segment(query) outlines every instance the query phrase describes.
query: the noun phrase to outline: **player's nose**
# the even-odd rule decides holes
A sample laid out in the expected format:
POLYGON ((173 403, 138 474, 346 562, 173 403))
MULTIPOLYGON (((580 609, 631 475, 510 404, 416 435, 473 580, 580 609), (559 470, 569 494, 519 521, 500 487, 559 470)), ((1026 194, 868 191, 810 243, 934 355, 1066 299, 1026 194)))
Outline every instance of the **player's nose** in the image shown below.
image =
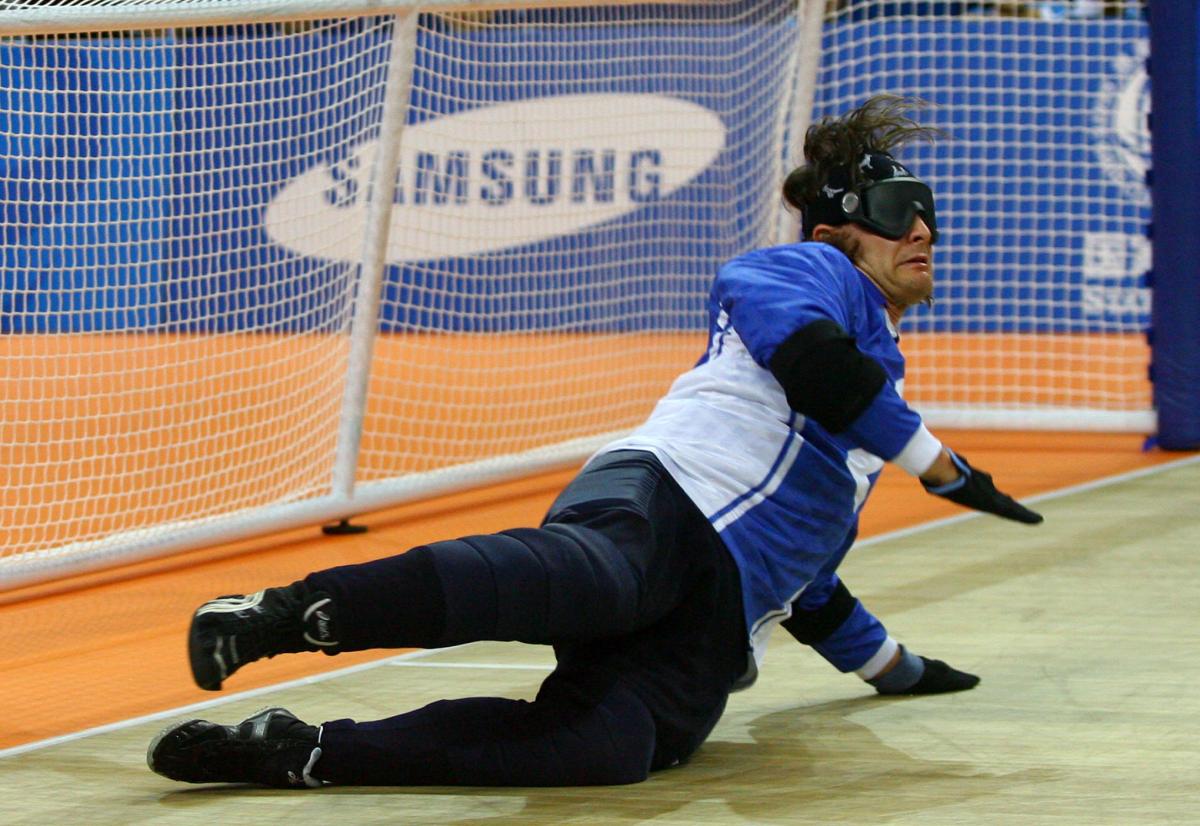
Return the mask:
POLYGON ((930 242, 932 237, 932 232, 921 215, 916 215, 906 237, 909 242, 930 242))

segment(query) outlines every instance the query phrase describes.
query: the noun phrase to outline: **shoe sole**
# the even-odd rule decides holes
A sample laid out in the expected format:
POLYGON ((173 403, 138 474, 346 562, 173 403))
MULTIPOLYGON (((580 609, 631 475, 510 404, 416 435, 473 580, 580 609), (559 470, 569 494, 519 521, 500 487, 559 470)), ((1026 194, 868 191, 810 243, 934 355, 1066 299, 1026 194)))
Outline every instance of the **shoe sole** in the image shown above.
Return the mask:
POLYGON ((205 635, 197 627, 199 618, 194 615, 188 637, 188 656, 193 679, 199 688, 209 691, 219 691, 222 687, 223 677, 220 667, 215 660, 223 643, 223 638, 217 635, 214 643, 206 644, 205 635))

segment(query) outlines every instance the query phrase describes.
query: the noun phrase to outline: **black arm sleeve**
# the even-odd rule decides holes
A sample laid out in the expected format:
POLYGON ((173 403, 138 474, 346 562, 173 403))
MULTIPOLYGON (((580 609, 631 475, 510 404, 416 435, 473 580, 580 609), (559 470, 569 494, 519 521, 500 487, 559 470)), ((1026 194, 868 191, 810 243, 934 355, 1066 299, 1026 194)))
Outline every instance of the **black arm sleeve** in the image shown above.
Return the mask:
POLYGON ((855 342, 840 325, 831 320, 819 320, 802 327, 781 344, 771 359, 768 367, 785 391, 789 405, 795 411, 815 420, 832 433, 839 433, 847 429, 866 409, 887 381, 887 376, 881 364, 860 352, 855 342))
POLYGON ((839 628, 853 612, 859 602, 839 579, 838 585, 824 605, 812 611, 807 611, 793 607, 793 614, 782 622, 782 626, 798 641, 807 645, 815 645, 824 641, 839 628))

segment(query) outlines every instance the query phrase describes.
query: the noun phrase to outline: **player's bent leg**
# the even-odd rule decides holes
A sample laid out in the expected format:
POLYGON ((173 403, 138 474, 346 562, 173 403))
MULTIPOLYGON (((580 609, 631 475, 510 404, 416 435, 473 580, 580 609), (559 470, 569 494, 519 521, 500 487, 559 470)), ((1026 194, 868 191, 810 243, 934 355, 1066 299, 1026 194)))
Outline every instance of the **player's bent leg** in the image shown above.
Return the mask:
POLYGON ((647 567, 684 565, 679 554, 658 554, 650 528, 636 515, 616 513, 602 529, 576 524, 549 524, 542 528, 524 528, 433 543, 397 556, 310 574, 305 580, 310 588, 330 594, 338 609, 340 651, 375 648, 442 647, 481 640, 552 644, 574 639, 619 635, 653 619, 676 594, 664 590, 647 594, 647 567))
POLYGON ((616 685, 600 701, 587 707, 541 698, 532 703, 496 698, 480 698, 440 701, 403 715, 373 722, 334 721, 323 725, 322 744, 324 755, 315 772, 318 777, 336 784, 381 785, 567 786, 628 784, 646 779, 655 745, 654 723, 639 697, 616 685))
POLYGON ((584 472, 560 498, 559 509, 545 525, 433 543, 393 557, 316 572, 287 589, 271 589, 249 597, 226 597, 205 604, 197 612, 189 642, 193 672, 199 686, 214 690, 242 664, 280 653, 321 649, 329 653, 375 648, 440 647, 478 640, 503 640, 555 644, 621 635, 652 624, 673 610, 688 590, 694 564, 693 533, 712 529, 657 463, 620 458, 584 472), (320 594, 321 611, 309 614, 308 595, 320 594), (616 499, 596 499, 599 489, 615 492, 616 499), (328 639, 312 623, 326 621, 328 639))
POLYGON ((196 610, 189 635, 189 655, 195 681, 204 689, 215 690, 243 664, 282 653, 322 650, 329 654, 374 648, 441 647, 478 640, 513 640, 531 643, 551 643, 590 636, 623 634, 656 608, 656 600, 645 598, 645 567, 654 554, 650 529, 634 515, 616 514, 607 529, 626 539, 621 548, 603 531, 580 525, 551 525, 439 542, 384 559, 317 572, 286 588, 272 588, 247 596, 228 596, 209 601, 196 610))
POLYGON ((147 759, 152 770, 166 777, 187 782, 232 782, 296 788, 324 785, 443 785, 522 786, 610 785, 639 782, 647 777, 655 744, 654 722, 639 697, 616 685, 596 703, 584 705, 558 697, 530 702, 493 698, 440 701, 408 713, 373 722, 333 721, 318 729, 304 725, 283 709, 270 709, 231 727, 195 719, 170 728, 152 742, 147 759))
POLYGON ((608 455, 590 463, 560 495, 541 528, 523 528, 433 543, 390 558, 318 572, 305 580, 314 589, 328 592, 340 608, 341 650, 386 647, 439 647, 479 640, 505 640, 551 644, 621 635, 653 623, 670 612, 686 592, 693 558, 688 540, 690 531, 712 531, 705 519, 652 455, 626 451, 608 455))

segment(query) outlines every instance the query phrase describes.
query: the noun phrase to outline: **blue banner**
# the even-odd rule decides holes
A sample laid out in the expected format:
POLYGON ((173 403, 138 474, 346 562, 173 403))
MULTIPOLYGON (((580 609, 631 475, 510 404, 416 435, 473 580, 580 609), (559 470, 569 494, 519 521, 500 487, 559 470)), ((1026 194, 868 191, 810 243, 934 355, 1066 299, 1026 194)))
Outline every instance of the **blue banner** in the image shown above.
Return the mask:
MULTIPOLYGON (((423 21, 392 225, 423 228, 392 233, 382 312, 383 330, 702 330, 706 287, 719 263, 751 246, 764 219, 760 183, 775 179, 772 117, 796 33, 789 18, 736 27, 697 19, 695 7, 663 7, 663 24, 618 23, 602 9, 559 10, 576 25, 454 27, 439 18, 423 21), (590 121, 605 137, 580 137, 569 125, 590 121), (540 138, 513 124, 544 123, 540 138)), ((323 228, 365 222, 366 175, 377 146, 390 29, 378 19, 364 19, 281 38, 215 28, 108 50, 95 39, 0 44, 0 201, 3 277, 0 332, 322 330, 343 323, 361 250, 330 238, 323 228)), ((849 20, 827 28, 818 115, 848 107, 879 90, 915 94, 938 104, 927 116, 953 139, 904 151, 903 158, 935 186, 942 232, 937 271, 946 286, 922 328, 955 331, 1106 331, 1144 328, 1148 311, 1146 223, 1145 26, 1137 21, 1068 22, 941 17, 849 20)))
POLYGON ((933 145, 915 144, 902 150, 904 161, 934 186, 942 238, 937 251, 937 272, 949 289, 939 289, 937 305, 914 312, 925 330, 961 332, 1124 332, 1145 330, 1149 309, 1149 196, 1144 179, 1149 160, 1149 85, 1146 71, 1147 27, 1141 20, 1049 21, 1019 19, 932 17, 849 22, 826 31, 817 114, 830 114, 880 91, 916 95, 934 104, 920 118, 948 133, 933 145))
POLYGON ((0 259, 3 265, 3 291, 0 295, 0 332, 71 332, 146 328, 156 325, 167 230, 169 178, 173 173, 167 158, 173 77, 168 64, 170 52, 89 47, 35 47, 0 44, 0 259))

